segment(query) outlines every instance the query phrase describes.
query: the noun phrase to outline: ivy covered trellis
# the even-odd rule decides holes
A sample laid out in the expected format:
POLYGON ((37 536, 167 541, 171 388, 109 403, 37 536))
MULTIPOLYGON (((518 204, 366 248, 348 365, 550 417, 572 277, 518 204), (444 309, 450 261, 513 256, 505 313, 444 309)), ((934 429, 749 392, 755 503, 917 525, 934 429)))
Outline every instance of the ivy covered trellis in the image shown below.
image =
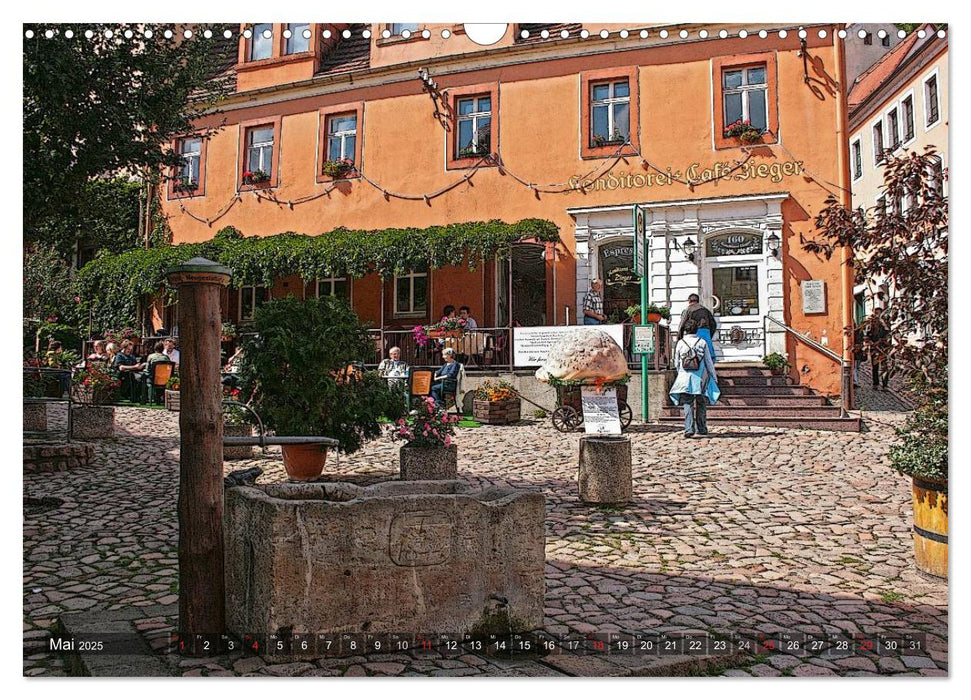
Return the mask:
POLYGON ((425 266, 431 269, 465 264, 472 270, 482 261, 506 256, 510 244, 523 241, 554 242, 560 239, 555 223, 540 219, 524 219, 512 224, 497 220, 453 224, 417 229, 352 230, 339 228, 322 235, 312 236, 290 232, 264 237, 245 237, 231 225, 222 229, 209 241, 129 251, 121 254, 104 254, 82 268, 76 277, 77 293, 94 329, 126 326, 135 323, 138 300, 150 295, 174 292, 166 289, 165 270, 198 255, 217 261, 233 270, 232 286, 251 284, 271 285, 275 279, 295 274, 306 280, 336 276, 363 277, 374 272, 386 278, 425 266))

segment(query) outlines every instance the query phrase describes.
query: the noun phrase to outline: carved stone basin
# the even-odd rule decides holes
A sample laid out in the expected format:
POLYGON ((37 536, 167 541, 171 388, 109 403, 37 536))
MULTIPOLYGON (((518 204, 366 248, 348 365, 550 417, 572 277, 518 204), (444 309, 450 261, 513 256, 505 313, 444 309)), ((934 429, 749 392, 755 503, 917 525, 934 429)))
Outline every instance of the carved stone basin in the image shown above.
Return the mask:
POLYGON ((346 632, 479 633, 533 630, 543 625, 545 539, 543 494, 517 489, 476 490, 461 481, 388 482, 364 488, 348 483, 281 484, 235 487, 225 491, 227 618, 229 630, 237 634, 284 634, 346 632))

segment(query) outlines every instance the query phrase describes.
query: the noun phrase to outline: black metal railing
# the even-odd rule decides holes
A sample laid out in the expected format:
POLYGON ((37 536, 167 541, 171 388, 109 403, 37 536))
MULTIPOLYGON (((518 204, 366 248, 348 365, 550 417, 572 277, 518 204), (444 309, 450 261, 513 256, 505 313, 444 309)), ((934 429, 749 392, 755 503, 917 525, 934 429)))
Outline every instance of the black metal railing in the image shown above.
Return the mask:
POLYGON ((382 359, 387 358, 391 348, 396 347, 400 350, 400 359, 410 366, 439 366, 443 363, 442 352, 445 348, 453 348, 457 360, 471 370, 512 370, 511 329, 502 327, 480 328, 449 337, 429 338, 423 345, 415 336, 412 329, 369 329, 370 334, 375 343, 375 355, 372 361, 364 364, 375 367, 382 359))

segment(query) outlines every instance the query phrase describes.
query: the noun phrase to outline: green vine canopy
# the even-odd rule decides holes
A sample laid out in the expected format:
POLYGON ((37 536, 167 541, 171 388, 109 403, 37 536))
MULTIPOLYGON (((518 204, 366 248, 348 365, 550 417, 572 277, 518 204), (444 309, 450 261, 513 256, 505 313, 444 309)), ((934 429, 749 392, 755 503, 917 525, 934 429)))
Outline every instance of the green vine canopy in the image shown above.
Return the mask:
POLYGON ((374 272, 386 278, 426 266, 431 269, 465 264, 472 270, 483 260, 506 257, 510 244, 529 240, 552 242, 560 239, 554 222, 540 219, 524 219, 512 224, 498 220, 462 223, 431 227, 375 230, 352 230, 341 228, 316 236, 288 232, 275 235, 246 237, 233 226, 224 227, 209 241, 127 251, 120 254, 105 253, 83 267, 76 277, 77 292, 94 328, 121 327, 135 323, 138 299, 164 291, 171 296, 175 291, 166 287, 166 270, 199 255, 229 267, 233 272, 232 286, 258 284, 271 285, 275 279, 296 274, 306 280, 336 276, 363 277, 374 272))

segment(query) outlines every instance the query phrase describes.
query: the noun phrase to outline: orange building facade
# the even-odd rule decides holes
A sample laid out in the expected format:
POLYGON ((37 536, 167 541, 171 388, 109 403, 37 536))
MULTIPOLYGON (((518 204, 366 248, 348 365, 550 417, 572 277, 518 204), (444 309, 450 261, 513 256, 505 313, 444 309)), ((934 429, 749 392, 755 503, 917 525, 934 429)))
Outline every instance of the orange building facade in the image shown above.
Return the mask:
POLYGON ((289 294, 346 294, 360 317, 374 327, 403 329, 437 320, 444 305, 469 306, 480 327, 577 324, 592 278, 605 281, 605 311, 616 314, 639 299, 633 273, 634 210, 643 210, 647 235, 650 302, 670 307, 674 326, 692 291, 718 315, 721 360, 758 361, 767 351, 788 353, 793 373, 822 393, 840 393, 840 365, 784 330, 780 323, 843 356, 852 282, 838 255, 828 261, 802 250, 800 240, 815 236, 813 221, 828 195, 849 196, 842 46, 834 25, 791 27, 744 27, 750 35, 741 39, 738 26, 509 25, 503 38, 487 48, 473 43, 459 25, 275 25, 245 25, 256 34, 240 42, 235 91, 200 125, 216 129, 206 140, 182 139, 173 145, 187 155, 187 165, 161 196, 175 243, 204 241, 229 224, 251 237, 293 232, 317 235, 340 227, 371 230, 494 220, 547 219, 559 227, 559 243, 514 245, 510 261, 489 261, 483 266, 421 270, 393 279, 277 280, 272 289, 245 288, 229 291, 227 316, 244 324, 261 299, 289 294))

